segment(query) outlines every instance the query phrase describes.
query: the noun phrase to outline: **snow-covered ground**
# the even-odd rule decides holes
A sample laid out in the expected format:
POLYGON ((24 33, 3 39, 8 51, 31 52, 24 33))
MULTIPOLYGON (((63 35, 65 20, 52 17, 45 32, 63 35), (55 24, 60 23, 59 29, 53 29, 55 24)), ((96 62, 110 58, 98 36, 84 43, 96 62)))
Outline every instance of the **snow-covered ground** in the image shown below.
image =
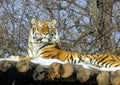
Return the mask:
MULTIPOLYGON (((65 62, 63 62, 57 59, 47 59, 39 57, 37 58, 32 59, 34 60, 29 60, 33 63, 38 64, 45 66, 48 66, 53 63, 57 62, 58 63, 65 64, 65 62)), ((111 68, 107 67, 107 68, 103 66, 104 67, 97 67, 94 65, 90 64, 86 64, 81 62, 82 63, 78 63, 77 65, 81 65, 85 68, 90 69, 94 69, 92 68, 102 71, 113 71, 120 70, 120 69, 119 65, 118 67, 109 67, 111 68)), ((19 60, 19 56, 11 56, 8 58, 0 58, 0 61, 5 60, 15 61, 18 62, 19 60)))
MULTIPOLYGON (((51 64, 56 62, 59 63, 63 64, 65 63, 57 59, 48 59, 37 57, 39 58, 35 58, 31 60, 29 60, 33 63, 34 63, 42 65, 47 66, 51 64)), ((0 61, 5 60, 15 61, 18 62, 19 60, 19 56, 11 56, 8 58, 0 58, 0 61)))

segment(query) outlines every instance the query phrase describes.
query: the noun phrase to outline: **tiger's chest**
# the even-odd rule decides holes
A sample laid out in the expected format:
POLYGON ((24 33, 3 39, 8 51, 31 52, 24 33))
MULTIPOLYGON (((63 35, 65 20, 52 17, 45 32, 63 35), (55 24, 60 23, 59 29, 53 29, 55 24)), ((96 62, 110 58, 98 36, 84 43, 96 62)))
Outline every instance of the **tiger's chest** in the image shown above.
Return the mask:
POLYGON ((31 56, 41 57, 42 55, 41 56, 42 50, 41 49, 41 45, 39 44, 34 43, 33 45, 32 43, 32 47, 30 48, 32 48, 30 52, 29 53, 30 57, 31 56))
POLYGON ((38 54, 40 51, 39 44, 33 44, 33 54, 34 56, 38 56, 38 54))

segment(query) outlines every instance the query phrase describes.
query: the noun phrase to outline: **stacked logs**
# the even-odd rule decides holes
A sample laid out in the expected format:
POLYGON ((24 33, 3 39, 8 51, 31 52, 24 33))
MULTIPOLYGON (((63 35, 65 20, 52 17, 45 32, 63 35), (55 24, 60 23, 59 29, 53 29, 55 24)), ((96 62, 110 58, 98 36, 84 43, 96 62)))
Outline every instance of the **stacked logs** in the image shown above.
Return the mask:
MULTIPOLYGON (((54 63, 48 66, 49 67, 40 66, 42 65, 32 63, 28 61, 23 61, 19 62, 4 60, 2 61, 0 61, 0 78, 2 73, 5 74, 5 73, 17 76, 17 77, 13 77, 15 78, 19 77, 16 75, 20 74, 18 75, 27 75, 27 79, 29 77, 31 80, 35 82, 36 81, 66 81, 70 82, 79 81, 81 83, 94 85, 98 84, 99 85, 120 85, 120 71, 111 72, 103 71, 99 71, 95 69, 86 69, 82 67, 84 66, 79 65, 67 64, 69 63, 64 64, 54 63)), ((12 81, 12 84, 10 85, 14 85, 12 81)), ((16 85, 18 84, 14 84, 16 85)), ((15 80, 14 81, 15 83, 15 80)))

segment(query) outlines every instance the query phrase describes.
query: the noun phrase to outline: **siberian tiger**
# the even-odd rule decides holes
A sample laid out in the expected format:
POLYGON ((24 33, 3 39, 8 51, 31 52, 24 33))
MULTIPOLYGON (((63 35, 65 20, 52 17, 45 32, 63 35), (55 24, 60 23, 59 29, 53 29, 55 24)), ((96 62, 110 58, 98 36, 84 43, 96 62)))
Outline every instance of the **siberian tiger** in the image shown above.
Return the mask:
POLYGON ((56 20, 49 21, 45 21, 43 22, 39 20, 33 19, 31 20, 32 26, 32 27, 29 34, 28 47, 28 56, 30 57, 20 58, 21 61, 26 60, 31 60, 37 57, 39 57, 47 59, 57 59, 66 63, 70 63, 77 64, 81 63, 81 62, 92 66, 99 69, 103 68, 108 69, 113 69, 113 67, 115 71, 115 69, 120 70, 120 56, 118 56, 107 54, 89 55, 91 54, 86 55, 82 55, 74 53, 69 52, 61 49, 59 47, 60 42, 58 34, 57 28, 55 28, 56 22, 56 20))

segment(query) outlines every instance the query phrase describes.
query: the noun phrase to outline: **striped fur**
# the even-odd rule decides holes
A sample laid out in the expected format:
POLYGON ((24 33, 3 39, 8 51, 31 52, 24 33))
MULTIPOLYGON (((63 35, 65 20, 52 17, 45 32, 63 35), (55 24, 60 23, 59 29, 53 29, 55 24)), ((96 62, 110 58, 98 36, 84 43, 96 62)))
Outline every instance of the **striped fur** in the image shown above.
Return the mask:
POLYGON ((94 66, 97 68, 112 68, 116 67, 120 69, 120 56, 117 56, 109 54, 90 55, 82 55, 70 52, 65 51, 60 49, 59 46, 59 38, 57 29, 55 27, 56 22, 55 20, 42 22, 38 20, 34 19, 33 18, 31 22, 32 24, 32 29, 30 31, 28 45, 28 55, 29 57, 24 58, 20 58, 20 60, 32 60, 33 58, 40 57, 47 59, 57 59, 62 61, 66 63, 71 63, 76 64, 83 63, 94 66))

